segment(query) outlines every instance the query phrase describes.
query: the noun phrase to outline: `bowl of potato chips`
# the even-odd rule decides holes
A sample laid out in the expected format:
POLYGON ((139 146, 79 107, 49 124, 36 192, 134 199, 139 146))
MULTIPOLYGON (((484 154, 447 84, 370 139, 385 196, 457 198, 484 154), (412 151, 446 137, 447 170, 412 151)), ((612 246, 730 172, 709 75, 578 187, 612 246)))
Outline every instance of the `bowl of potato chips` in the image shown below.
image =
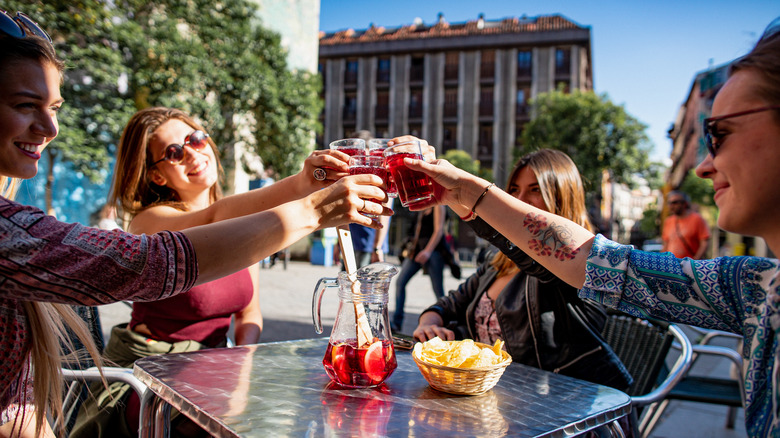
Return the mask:
POLYGON ((412 354, 414 360, 424 377, 432 388, 448 393, 455 394, 475 395, 484 393, 493 388, 497 383, 506 368, 512 360, 508 353, 502 349, 503 341, 498 341, 492 346, 474 341, 469 339, 460 341, 443 341, 437 336, 423 343, 415 343, 412 354))

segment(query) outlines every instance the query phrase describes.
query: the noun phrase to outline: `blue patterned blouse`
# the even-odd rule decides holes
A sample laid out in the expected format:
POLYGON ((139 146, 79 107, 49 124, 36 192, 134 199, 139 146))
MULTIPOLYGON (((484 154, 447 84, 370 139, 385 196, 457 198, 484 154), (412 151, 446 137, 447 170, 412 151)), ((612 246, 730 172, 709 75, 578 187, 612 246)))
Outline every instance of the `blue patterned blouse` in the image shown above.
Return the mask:
POLYGON ((588 298, 630 314, 737 333, 745 337, 742 352, 745 365, 743 372, 746 394, 746 429, 750 437, 780 436, 779 416, 780 402, 777 386, 780 346, 778 342, 780 323, 780 285, 778 260, 755 257, 725 257, 709 260, 678 259, 670 253, 653 253, 636 250, 631 246, 618 244, 597 234, 587 263, 585 284, 578 294, 583 298, 588 298))

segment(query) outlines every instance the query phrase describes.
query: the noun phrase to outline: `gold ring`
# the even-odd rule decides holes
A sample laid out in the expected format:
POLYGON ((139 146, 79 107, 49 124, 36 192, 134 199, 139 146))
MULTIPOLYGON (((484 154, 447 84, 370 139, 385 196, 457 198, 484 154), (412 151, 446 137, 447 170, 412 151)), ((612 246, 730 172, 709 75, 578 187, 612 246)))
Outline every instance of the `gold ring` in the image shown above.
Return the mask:
POLYGON ((365 211, 366 204, 366 200, 365 199, 361 199, 363 200, 363 205, 360 211, 363 212, 365 211))

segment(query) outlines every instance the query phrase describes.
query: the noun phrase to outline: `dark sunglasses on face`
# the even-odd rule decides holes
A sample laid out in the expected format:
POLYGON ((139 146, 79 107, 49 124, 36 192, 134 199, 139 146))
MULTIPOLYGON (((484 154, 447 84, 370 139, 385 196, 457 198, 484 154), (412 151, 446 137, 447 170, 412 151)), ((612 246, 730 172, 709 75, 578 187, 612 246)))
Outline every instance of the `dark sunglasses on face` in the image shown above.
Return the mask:
POLYGON ((772 110, 780 109, 780 105, 771 105, 750 110, 704 119, 703 123, 703 127, 705 144, 711 156, 714 158, 718 149, 720 148, 719 140, 722 135, 718 131, 718 122, 727 119, 772 110))
POLYGON ((2 10, 0 10, 0 31, 14 38, 25 38, 29 33, 45 39, 50 43, 52 42, 51 37, 36 23, 25 14, 21 12, 17 12, 15 17, 2 10))
POLYGON ((152 167, 163 161, 167 161, 174 165, 181 163, 185 155, 184 146, 189 146, 196 150, 202 150, 208 143, 209 135, 201 130, 195 130, 185 137, 183 145, 177 144, 171 144, 165 147, 164 157, 154 162, 150 167, 152 167))

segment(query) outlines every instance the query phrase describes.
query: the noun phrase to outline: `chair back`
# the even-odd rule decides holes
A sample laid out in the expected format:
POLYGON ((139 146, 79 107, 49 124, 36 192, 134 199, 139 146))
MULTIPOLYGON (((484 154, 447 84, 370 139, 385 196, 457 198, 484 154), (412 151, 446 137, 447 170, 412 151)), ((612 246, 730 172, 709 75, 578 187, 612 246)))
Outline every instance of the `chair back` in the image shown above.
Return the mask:
POLYGON ((619 313, 609 312, 608 320, 603 330, 602 335, 605 340, 613 349, 633 377, 634 382, 626 392, 632 397, 647 394, 653 389, 671 346, 674 337, 668 329, 670 324, 666 322, 653 320, 647 320, 619 313))
MULTIPOLYGON (((63 367, 69 369, 86 369, 95 366, 94 362, 90 356, 86 352, 85 347, 79 338, 68 328, 67 331, 68 337, 73 347, 72 351, 69 345, 62 345, 64 355, 71 353, 75 354, 75 357, 66 357, 63 367)), ((96 307, 77 305, 70 306, 75 312, 85 323, 99 352, 103 352, 105 345, 102 328, 98 311, 96 307)))

